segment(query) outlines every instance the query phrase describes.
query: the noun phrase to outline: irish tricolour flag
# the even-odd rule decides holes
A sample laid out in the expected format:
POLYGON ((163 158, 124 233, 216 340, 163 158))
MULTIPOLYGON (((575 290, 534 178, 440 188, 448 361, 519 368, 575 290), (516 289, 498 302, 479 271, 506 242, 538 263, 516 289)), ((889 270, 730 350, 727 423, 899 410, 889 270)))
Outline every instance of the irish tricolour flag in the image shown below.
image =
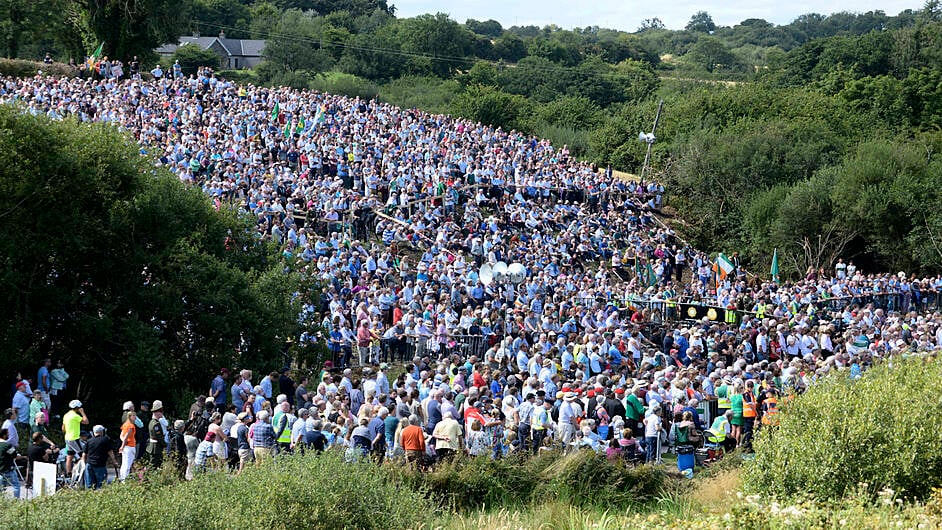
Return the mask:
POLYGON ((717 258, 712 268, 713 271, 719 281, 725 280, 728 275, 734 271, 734 264, 722 253, 720 253, 717 258))

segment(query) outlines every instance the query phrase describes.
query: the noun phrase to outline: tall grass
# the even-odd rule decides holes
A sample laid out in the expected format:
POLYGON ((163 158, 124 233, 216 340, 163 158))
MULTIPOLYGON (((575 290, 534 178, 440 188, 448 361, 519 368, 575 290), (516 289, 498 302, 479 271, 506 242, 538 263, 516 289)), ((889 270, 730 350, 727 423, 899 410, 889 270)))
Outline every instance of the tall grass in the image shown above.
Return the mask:
POLYGON ((344 463, 338 453, 329 452, 317 457, 312 455, 283 458, 265 466, 249 468, 238 477, 221 473, 206 473, 187 483, 157 480, 112 485, 100 491, 65 491, 32 501, 7 501, 0 505, 4 528, 38 528, 51 529, 98 528, 147 529, 188 528, 228 529, 237 526, 252 528, 343 528, 376 529, 404 528, 430 520, 434 513, 433 507, 421 489, 401 488, 371 463, 344 463))

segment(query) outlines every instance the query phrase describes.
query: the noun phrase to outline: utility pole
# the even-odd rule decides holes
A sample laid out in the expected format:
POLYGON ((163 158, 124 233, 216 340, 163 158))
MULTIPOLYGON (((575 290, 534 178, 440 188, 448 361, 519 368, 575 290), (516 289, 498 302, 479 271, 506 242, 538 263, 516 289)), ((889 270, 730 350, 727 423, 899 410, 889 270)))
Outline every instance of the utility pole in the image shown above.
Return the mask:
POLYGON ((664 102, 661 100, 659 102, 653 126, 651 132, 647 134, 643 132, 639 134, 639 140, 647 143, 646 153, 640 175, 642 187, 644 184, 644 179, 648 168, 653 145, 656 139, 655 134, 664 102))

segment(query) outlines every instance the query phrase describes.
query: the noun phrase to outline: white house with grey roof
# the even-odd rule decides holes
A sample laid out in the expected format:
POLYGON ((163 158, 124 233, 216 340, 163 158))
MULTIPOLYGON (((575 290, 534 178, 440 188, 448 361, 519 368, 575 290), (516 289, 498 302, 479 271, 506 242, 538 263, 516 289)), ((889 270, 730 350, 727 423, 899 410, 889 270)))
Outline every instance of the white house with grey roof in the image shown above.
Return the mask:
POLYGON ((220 32, 219 36, 208 37, 198 36, 180 36, 178 44, 166 44, 154 50, 162 57, 170 57, 180 46, 189 45, 195 45, 204 50, 212 50, 220 56, 223 69, 231 69, 252 68, 261 62, 265 44, 265 40, 239 39, 230 39, 225 37, 225 32, 220 32))

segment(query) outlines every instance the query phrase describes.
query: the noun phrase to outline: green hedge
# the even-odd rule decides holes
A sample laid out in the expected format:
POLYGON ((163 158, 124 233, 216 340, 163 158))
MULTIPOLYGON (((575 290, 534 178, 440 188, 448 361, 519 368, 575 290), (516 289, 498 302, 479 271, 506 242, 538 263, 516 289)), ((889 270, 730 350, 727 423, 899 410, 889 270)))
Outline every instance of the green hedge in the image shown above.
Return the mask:
POLYGON ((821 500, 836 500, 861 494, 876 499, 882 492, 919 500, 926 498, 934 487, 942 487, 942 417, 940 413, 942 380, 942 363, 933 358, 894 359, 870 370, 858 381, 848 380, 846 372, 832 375, 784 407, 779 427, 760 432, 755 443, 755 459, 744 466, 744 486, 747 491, 785 498, 812 497, 821 500))
POLYGON ((0 75, 4 76, 23 77, 31 77, 37 75, 41 70, 45 75, 62 76, 78 76, 80 71, 76 68, 63 63, 58 63, 46 64, 42 62, 14 59, 0 58, 0 75))

